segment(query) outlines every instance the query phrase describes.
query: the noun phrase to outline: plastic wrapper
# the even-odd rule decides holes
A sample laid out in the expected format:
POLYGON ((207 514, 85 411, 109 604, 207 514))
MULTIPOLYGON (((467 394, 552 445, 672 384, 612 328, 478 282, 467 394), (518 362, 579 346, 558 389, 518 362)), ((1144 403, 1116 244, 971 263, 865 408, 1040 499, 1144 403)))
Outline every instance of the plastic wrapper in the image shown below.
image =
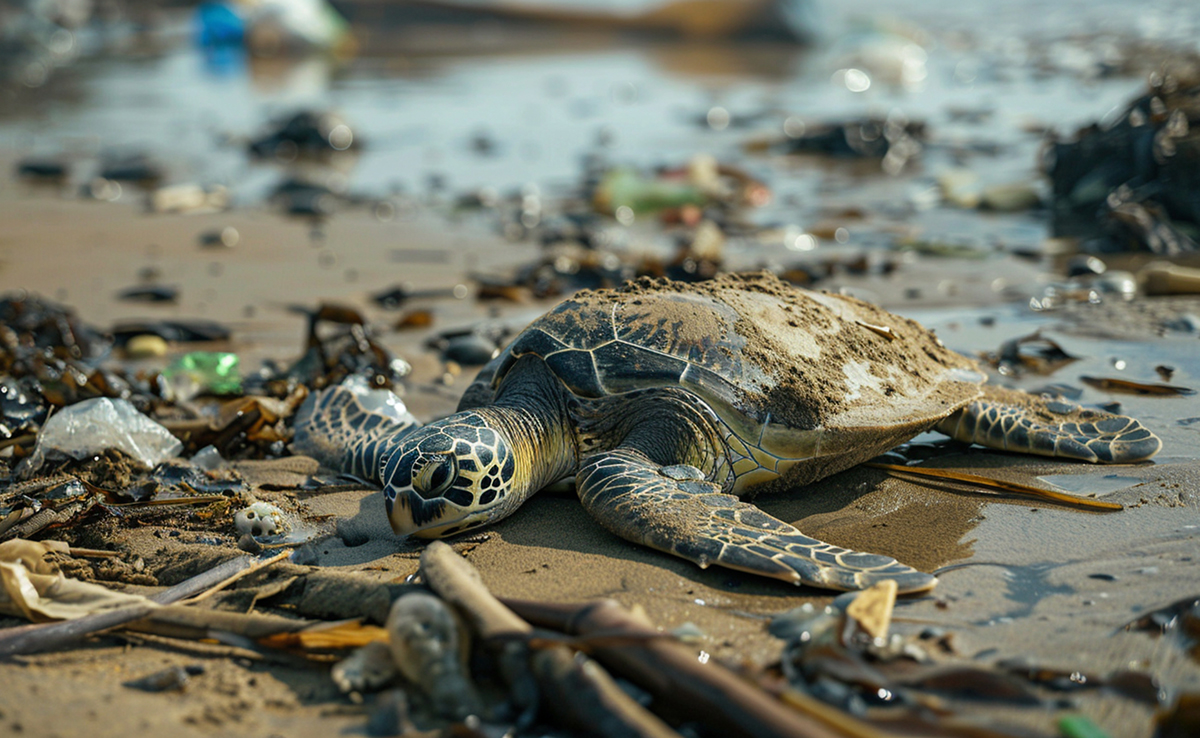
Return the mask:
POLYGON ((25 463, 23 473, 27 475, 40 468, 48 453, 55 452, 80 460, 108 449, 117 449, 136 459, 148 467, 152 467, 179 454, 183 444, 161 425, 136 410, 131 403, 122 399, 96 398, 83 401, 60 410, 48 419, 39 435, 36 447, 25 463))

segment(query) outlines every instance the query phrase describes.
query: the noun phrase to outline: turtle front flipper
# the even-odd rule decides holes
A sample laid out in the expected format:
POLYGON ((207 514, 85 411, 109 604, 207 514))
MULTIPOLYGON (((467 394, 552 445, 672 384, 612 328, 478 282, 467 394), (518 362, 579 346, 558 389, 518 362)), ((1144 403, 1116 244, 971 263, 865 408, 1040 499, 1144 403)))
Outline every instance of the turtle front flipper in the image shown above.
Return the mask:
POLYGON ((344 386, 339 386, 309 395, 297 412, 294 422, 295 432, 292 447, 295 452, 311 456, 326 466, 380 485, 384 461, 399 440, 419 425, 415 422, 401 420, 364 407, 360 394, 344 386))
POLYGON ((883 579, 895 579, 901 592, 920 592, 935 586, 937 579, 888 557, 840 548, 803 535, 799 530, 724 492, 718 485, 705 480, 700 470, 688 465, 660 466, 636 449, 620 448, 585 459, 577 476, 577 490, 586 510, 603 526, 620 537, 690 560, 705 569, 710 563, 794 583, 839 590, 863 589, 883 579))
POLYGON ((1162 441, 1134 418, 1081 408, 1064 402, 1049 400, 1020 391, 985 385, 982 396, 940 422, 936 429, 960 441, 979 444, 993 449, 1079 460, 1094 463, 1129 463, 1149 459, 1161 449, 1162 441))

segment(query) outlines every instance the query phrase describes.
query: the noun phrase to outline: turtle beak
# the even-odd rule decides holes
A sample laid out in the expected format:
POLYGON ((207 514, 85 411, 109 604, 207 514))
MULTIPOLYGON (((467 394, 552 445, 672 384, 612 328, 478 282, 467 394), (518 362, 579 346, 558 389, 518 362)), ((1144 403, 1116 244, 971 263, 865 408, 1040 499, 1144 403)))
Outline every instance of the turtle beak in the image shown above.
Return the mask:
POLYGON ((426 500, 411 490, 395 490, 389 487, 385 492, 385 504, 390 525, 395 534, 401 536, 413 536, 421 538, 436 538, 458 532, 468 523, 473 522, 481 516, 463 510, 458 506, 440 497, 426 500))

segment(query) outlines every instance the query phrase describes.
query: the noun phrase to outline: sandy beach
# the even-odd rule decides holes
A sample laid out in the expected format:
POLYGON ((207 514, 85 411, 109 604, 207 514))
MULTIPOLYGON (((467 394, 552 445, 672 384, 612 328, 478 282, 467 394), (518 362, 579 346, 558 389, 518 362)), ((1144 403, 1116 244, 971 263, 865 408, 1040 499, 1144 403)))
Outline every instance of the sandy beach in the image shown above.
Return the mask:
MULTIPOLYGON (((780 162, 749 152, 750 134, 682 123, 685 108, 759 110, 772 106, 740 95, 728 79, 752 84, 763 100, 799 94, 778 82, 785 68, 799 90, 807 72, 763 51, 771 70, 700 64, 677 47, 607 52, 603 43, 571 54, 368 60, 342 80, 326 71, 336 101, 369 111, 377 148, 366 147, 349 189, 371 193, 318 220, 285 215, 248 185, 231 209, 192 215, 153 213, 132 183, 114 203, 79 194, 86 176, 50 186, 11 176, 33 147, 100 148, 75 128, 116 113, 155 65, 216 97, 224 89, 187 67, 195 53, 167 53, 143 67, 102 68, 69 84, 108 91, 88 104, 64 95, 68 121, 55 128, 61 110, 41 101, 4 117, 0 163, 0 295, 36 294, 71 307, 79 319, 104 331, 130 320, 204 319, 229 328, 228 342, 168 345, 165 355, 133 358, 114 350, 105 365, 152 372, 194 349, 234 352, 246 377, 268 361, 287 365, 305 353, 308 313, 322 304, 350 307, 364 317, 366 334, 412 369, 397 386, 408 409, 424 423, 451 414, 478 368, 446 361, 433 344, 445 332, 488 324, 508 338, 559 301, 517 288, 501 299, 480 298, 480 284, 505 283, 549 252, 502 208, 457 208, 493 179, 510 203, 533 200, 550 212, 582 166, 572 157, 608 136, 612 158, 680 165, 679 151, 714 150, 770 181, 775 198, 759 221, 722 221, 725 271, 829 266, 817 287, 860 297, 932 328, 947 347, 977 358, 1038 330, 1075 359, 1052 374, 993 372, 992 380, 1037 393, 1052 383, 1078 391, 1072 401, 1137 417, 1163 440, 1163 450, 1149 463, 1095 466, 942 443, 925 433, 903 451, 910 462, 1121 503, 1121 512, 1101 513, 859 466, 796 490, 755 499, 762 510, 834 545, 891 556, 940 580, 932 592, 898 599, 891 631, 919 647, 931 667, 988 669, 1018 675, 1034 705, 994 694, 954 695, 929 704, 1007 735, 1061 735, 1063 715, 1083 715, 1113 738, 1157 736, 1156 717, 1200 688, 1194 636, 1125 627, 1142 617, 1200 592, 1197 540, 1200 535, 1200 399, 1193 395, 1124 394, 1087 383, 1083 377, 1114 377, 1193 389, 1200 383, 1195 322, 1200 296, 1082 298, 1036 310, 1064 280, 1045 205, 1008 211, 953 207, 940 199, 935 171, 977 163, 986 181, 1022 178, 1043 197, 1029 110, 998 115, 980 129, 955 129, 952 94, 926 103, 951 133, 927 146, 927 162, 894 179, 835 160, 780 162), (821 235, 813 254, 784 245, 786 217, 821 235), (119 291, 141 285, 177 287, 174 301, 118 300, 119 291), (422 118, 457 94, 471 101, 445 129, 422 118), (512 109, 496 105, 496 74, 524 81, 512 109), (400 286, 425 293, 391 310, 372 297, 400 286), (607 64, 639 81, 632 89, 591 74, 607 64), (570 132, 562 154, 541 139, 554 125, 570 132), (427 309, 430 325, 397 328, 399 315, 427 309), (1002 155, 983 154, 975 135, 995 138, 1002 155), (1065 674, 1069 685, 1029 677, 1039 670, 1065 674), (238 236, 232 247, 212 243, 229 228, 238 236), (1104 687, 1083 684, 1072 674, 1103 677, 1104 687), (673 134, 644 121, 670 120, 673 134), (428 184, 447 171, 448 189, 428 184)), ((53 653, 13 656, 0 661, 0 734, 30 736, 315 736, 368 734, 380 695, 344 695, 329 677, 333 656, 262 647, 248 639, 184 638, 120 629, 53 653), (186 686, 155 693, 125 684, 172 667, 191 669, 186 686)), ((115 552, 111 558, 66 557, 65 574, 131 593, 156 593, 242 554, 232 515, 251 500, 273 503, 314 532, 294 553, 192 608, 382 625, 392 597, 413 585, 424 544, 392 534, 379 490, 282 451, 280 458, 228 460, 222 468, 245 484, 231 503, 125 519, 113 514, 59 531, 77 547, 115 552)), ((449 541, 497 597, 563 604, 611 598, 686 639, 702 661, 712 658, 754 678, 777 667, 786 642, 767 632, 772 618, 808 603, 824 608, 837 594, 684 561, 619 539, 592 521, 568 482, 537 494, 507 520, 449 541)), ((1032 111, 1071 109, 1070 123, 1094 119, 1141 88, 1137 76, 1058 89, 1074 72, 1065 64, 1016 93, 1006 80, 988 82, 1032 111)), ((183 178, 257 182, 270 167, 246 168, 241 145, 208 146, 217 124, 180 119, 178 152, 156 138, 157 154, 183 178)), ((651 216, 624 231, 608 215, 605 227, 648 261, 669 259, 682 226, 651 216)), ((250 86, 230 93, 285 108, 302 95, 253 67, 250 86)), ((930 52, 952 54, 933 71, 966 75, 954 34, 944 32, 930 52)), ((1138 271, 1154 254, 1108 255, 1110 271, 1138 271)), ((908 102, 898 88, 870 99, 872 111, 908 102)), ((147 93, 148 107, 172 109, 175 93, 147 93)), ((842 88, 817 101, 853 110, 842 88)), ((240 109, 223 126, 241 125, 262 112, 240 109)), ((24 619, 0 616, 0 629, 22 626, 24 619)), ((1197 266, 1195 252, 1176 256, 1177 264, 1197 266)))

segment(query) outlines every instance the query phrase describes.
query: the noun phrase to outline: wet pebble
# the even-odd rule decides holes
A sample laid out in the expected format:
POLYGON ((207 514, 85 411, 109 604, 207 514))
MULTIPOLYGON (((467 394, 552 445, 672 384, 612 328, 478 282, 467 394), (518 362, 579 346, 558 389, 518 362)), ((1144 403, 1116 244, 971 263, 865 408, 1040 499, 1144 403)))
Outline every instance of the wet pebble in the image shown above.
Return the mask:
POLYGON ((244 533, 238 540, 237 547, 244 552, 252 554, 262 553, 263 547, 255 538, 251 533, 244 533))
POLYGON ((1080 254, 1070 258, 1067 263, 1066 268, 1066 275, 1070 277, 1093 276, 1103 274, 1107 269, 1105 262, 1095 256, 1080 254))
POLYGON ((119 292, 117 296, 120 300, 147 302, 173 302, 177 300, 179 295, 179 287, 164 285, 151 285, 128 288, 119 292))
POLYGON ((1126 300, 1132 300, 1137 295, 1137 281, 1132 273, 1125 271, 1108 271, 1094 280, 1093 285, 1102 292, 1115 295, 1126 300))
POLYGON ((477 334, 468 334, 448 339, 442 351, 442 358, 446 361, 451 361, 464 366, 476 366, 485 364, 498 354, 498 349, 494 343, 486 338, 477 334))
POLYGON ((199 235, 198 241, 201 246, 211 248, 231 248, 237 245, 240 240, 240 234, 238 230, 232 226, 228 226, 219 230, 207 231, 199 235))
POLYGON ((68 165, 61 161, 56 159, 28 158, 20 161, 17 167, 18 176, 29 179, 51 181, 60 181, 65 179, 70 171, 68 165))
POLYGON ((124 682, 123 686, 148 692, 155 692, 178 691, 183 689, 191 676, 198 675, 204 673, 204 667, 197 665, 190 665, 186 667, 176 666, 167 668, 140 678, 124 682))
POLYGON ((348 657, 337 663, 331 670, 331 677, 342 693, 359 692, 374 692, 379 690, 395 677, 397 672, 388 644, 376 641, 356 650, 348 657))
POLYGON ((1194 314, 1189 313, 1185 313, 1163 323, 1163 325, 1166 329, 1179 332, 1190 333, 1200 332, 1200 317, 1194 314))

